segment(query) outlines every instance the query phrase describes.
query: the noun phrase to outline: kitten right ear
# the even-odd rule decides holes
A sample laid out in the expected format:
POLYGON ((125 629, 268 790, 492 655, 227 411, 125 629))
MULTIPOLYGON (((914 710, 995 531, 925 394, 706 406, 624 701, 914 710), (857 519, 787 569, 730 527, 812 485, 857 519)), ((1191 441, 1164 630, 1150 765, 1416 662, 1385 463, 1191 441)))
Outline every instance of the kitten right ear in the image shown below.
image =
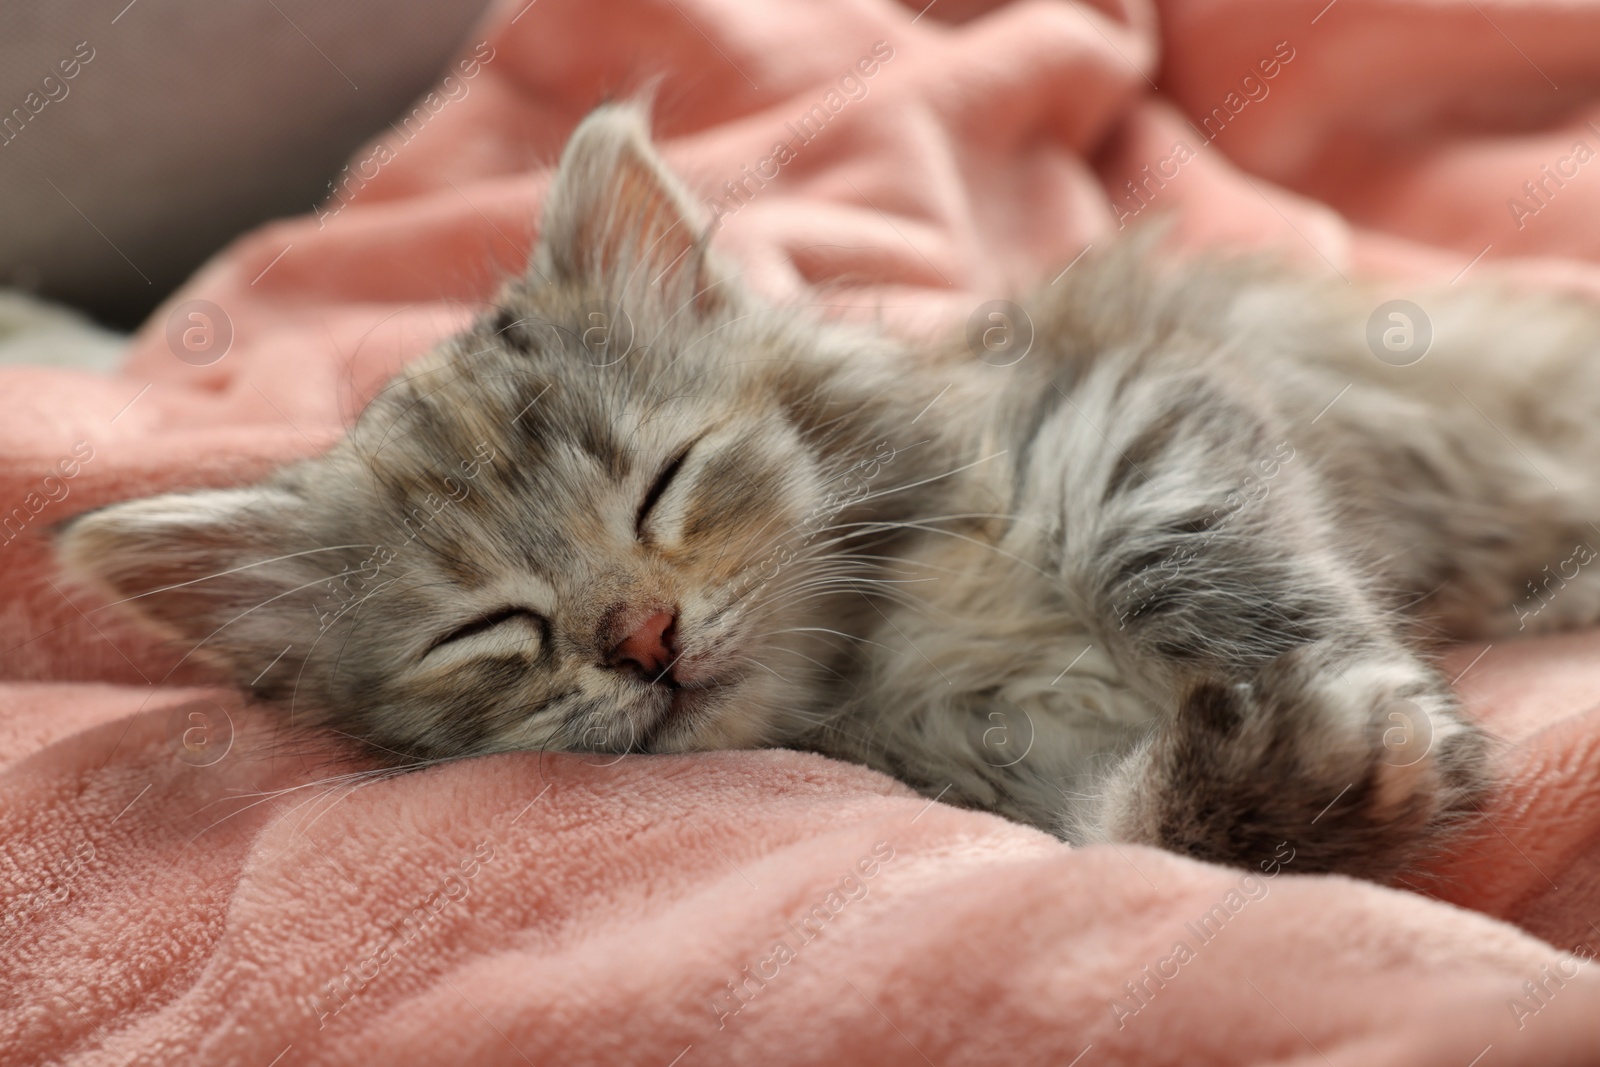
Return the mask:
POLYGON ((674 308, 692 303, 702 313, 727 301, 726 283, 707 255, 708 235, 687 192, 661 161, 650 141, 647 112, 641 103, 603 105, 586 117, 569 139, 546 201, 535 265, 546 275, 590 284, 616 296, 658 290, 674 308))
MULTIPOLYGON (((258 606, 263 606, 289 586, 281 567, 257 565, 282 554, 285 537, 303 501, 283 489, 259 487, 175 493, 110 505, 73 518, 58 528, 56 549, 67 577, 95 589, 154 628, 181 639, 201 641, 258 606)), ((231 641, 207 642, 212 651, 224 652, 231 641)))

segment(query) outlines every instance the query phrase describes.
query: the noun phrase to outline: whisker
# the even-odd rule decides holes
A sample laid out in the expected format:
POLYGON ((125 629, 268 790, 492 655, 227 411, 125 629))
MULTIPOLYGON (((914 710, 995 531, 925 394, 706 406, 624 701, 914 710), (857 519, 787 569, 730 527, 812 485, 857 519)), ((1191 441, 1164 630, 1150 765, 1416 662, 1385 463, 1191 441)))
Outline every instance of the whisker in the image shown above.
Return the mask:
POLYGON ((1008 450, 1002 450, 944 473, 870 494, 862 498, 860 502, 864 503, 919 487, 950 477, 1004 455, 1008 454, 1008 450))
MULTIPOLYGON (((326 546, 283 555, 242 565, 198 578, 165 586, 119 600, 91 609, 91 614, 102 610, 145 597, 151 596, 274 563, 324 552, 352 549, 374 548, 379 546, 367 544, 346 544, 342 545, 326 546)), ((337 575, 329 575, 317 580, 326 580, 337 575)))

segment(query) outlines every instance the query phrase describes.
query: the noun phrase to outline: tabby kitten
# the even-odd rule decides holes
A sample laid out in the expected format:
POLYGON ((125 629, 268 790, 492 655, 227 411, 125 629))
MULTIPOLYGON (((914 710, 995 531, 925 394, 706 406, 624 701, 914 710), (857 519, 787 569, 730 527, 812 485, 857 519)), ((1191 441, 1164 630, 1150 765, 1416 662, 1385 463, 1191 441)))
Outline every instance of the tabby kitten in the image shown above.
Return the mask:
POLYGON ((1600 618, 1600 567, 1547 580, 1600 521, 1600 316, 1583 306, 1448 289, 1423 298, 1435 332, 1428 358, 1403 368, 1376 360, 1362 338, 1373 294, 1252 265, 1158 263, 1134 245, 1088 256, 1028 305, 1031 348, 980 360, 962 337, 919 347, 758 301, 715 259, 686 193, 655 156, 641 109, 616 105, 591 113, 565 148, 527 275, 508 283, 491 311, 381 391, 339 446, 251 486, 179 493, 113 505, 76 518, 59 536, 64 568, 219 667, 293 724, 323 725, 397 764, 516 749, 675 753, 752 746, 802 746, 879 768, 945 801, 996 811, 1077 841, 1136 841, 1253 867, 1292 844, 1295 868, 1391 878, 1473 812, 1489 783, 1486 736, 1463 716, 1423 644, 1437 634, 1488 635, 1521 629, 1530 590, 1551 594, 1536 626, 1600 618))

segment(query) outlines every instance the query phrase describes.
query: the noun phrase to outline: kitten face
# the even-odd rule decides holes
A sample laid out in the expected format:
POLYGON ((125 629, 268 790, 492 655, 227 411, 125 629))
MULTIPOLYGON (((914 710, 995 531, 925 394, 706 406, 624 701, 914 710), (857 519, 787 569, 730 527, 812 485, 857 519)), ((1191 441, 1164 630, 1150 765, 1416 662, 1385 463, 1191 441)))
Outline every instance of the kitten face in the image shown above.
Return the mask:
POLYGON ((825 597, 814 596, 840 478, 863 457, 844 453, 823 427, 837 416, 822 399, 829 361, 814 332, 754 303, 718 277, 690 223, 686 198, 652 155, 639 113, 611 107, 591 115, 570 142, 550 197, 531 273, 501 294, 499 309, 385 388, 337 448, 252 488, 172 495, 105 508, 72 522, 59 546, 68 569, 227 670, 254 694, 402 760, 521 748, 670 751, 752 745, 771 740, 796 701, 796 681, 827 655, 813 640, 825 597))
POLYGON ((385 545, 350 598, 335 598, 339 621, 323 639, 350 643, 343 666, 325 682, 332 702, 353 708, 375 693, 380 708, 367 733, 404 723, 438 752, 527 747, 676 750, 755 744, 766 730, 759 709, 776 701, 775 677, 761 666, 785 640, 762 568, 821 499, 823 472, 784 413, 752 375, 703 352, 658 350, 605 367, 584 360, 578 316, 592 303, 577 291, 542 289, 508 326, 503 315, 463 340, 460 351, 412 375, 369 411, 337 462, 317 475, 318 509, 351 516, 327 536, 385 545), (353 506, 338 502, 361 484, 383 486, 353 506))

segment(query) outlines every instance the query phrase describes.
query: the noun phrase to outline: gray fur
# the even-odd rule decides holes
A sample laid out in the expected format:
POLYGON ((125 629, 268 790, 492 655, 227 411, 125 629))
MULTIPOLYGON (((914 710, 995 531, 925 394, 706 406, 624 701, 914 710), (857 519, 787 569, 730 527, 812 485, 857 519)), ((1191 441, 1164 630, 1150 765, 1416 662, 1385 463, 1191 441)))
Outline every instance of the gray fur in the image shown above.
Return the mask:
POLYGON ((1542 584, 1540 627, 1600 618, 1600 567, 1550 580, 1549 568, 1600 536, 1600 363, 1592 360, 1600 319, 1588 306, 1466 289, 1423 296, 1437 335, 1424 361, 1401 369, 1377 361, 1362 340, 1372 293, 1251 263, 1162 264, 1141 241, 1089 256, 1027 304, 1036 337, 1028 357, 1007 368, 978 362, 962 341, 916 347, 765 304, 741 289, 708 249, 685 192, 654 156, 641 110, 612 105, 589 116, 566 148, 528 276, 508 284, 491 313, 384 389, 339 446, 252 487, 134 500, 79 517, 61 537, 64 565, 302 724, 326 728, 394 764, 514 749, 680 752, 765 745, 803 746, 880 768, 944 800, 999 812, 1082 842, 1110 837, 1250 866, 1292 841, 1296 868, 1391 878, 1468 820, 1491 783, 1487 739, 1459 710, 1428 651, 1441 636, 1513 633, 1534 617, 1516 607, 1542 584), (654 678, 610 665, 609 651, 647 611, 675 610, 675 666, 654 678), (640 510, 668 467, 676 471, 641 522, 640 510))

